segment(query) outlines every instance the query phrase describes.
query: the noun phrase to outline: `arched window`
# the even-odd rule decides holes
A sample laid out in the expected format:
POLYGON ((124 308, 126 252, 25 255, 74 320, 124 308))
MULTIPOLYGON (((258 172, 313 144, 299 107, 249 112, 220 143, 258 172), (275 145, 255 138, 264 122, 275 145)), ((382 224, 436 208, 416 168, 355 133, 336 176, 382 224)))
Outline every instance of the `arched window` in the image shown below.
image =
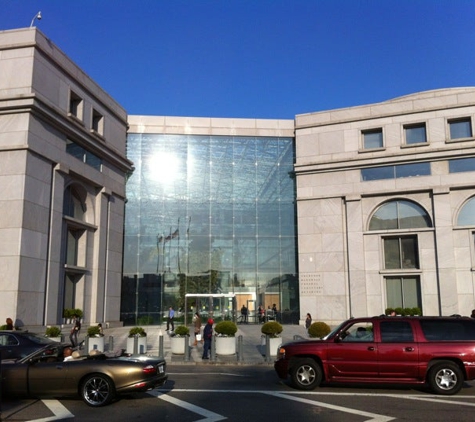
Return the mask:
POLYGON ((64 207, 63 211, 64 215, 83 221, 85 220, 86 207, 84 199, 80 193, 79 189, 74 186, 70 186, 65 190, 64 203, 64 207))
POLYGON ((383 204, 375 211, 370 220, 369 230, 387 230, 402 229, 419 228, 432 227, 431 220, 426 211, 420 206, 412 201, 404 200, 393 200, 383 204))
POLYGON ((475 197, 473 197, 467 201, 463 206, 458 216, 457 221, 457 226, 474 226, 475 224, 475 197))

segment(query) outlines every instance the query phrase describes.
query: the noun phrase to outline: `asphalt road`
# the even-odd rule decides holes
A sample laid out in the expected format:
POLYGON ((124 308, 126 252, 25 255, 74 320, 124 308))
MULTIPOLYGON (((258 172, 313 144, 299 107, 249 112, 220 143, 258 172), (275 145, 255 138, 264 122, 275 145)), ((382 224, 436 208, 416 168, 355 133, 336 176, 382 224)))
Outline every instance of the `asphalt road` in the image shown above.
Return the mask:
POLYGON ((364 422, 384 422, 394 420, 429 421, 434 422, 451 420, 459 422, 473 421, 475 408, 475 382, 466 383, 461 392, 454 396, 436 396, 426 390, 400 387, 392 389, 375 386, 323 386, 311 392, 299 392, 277 378, 272 366, 264 365, 250 366, 218 365, 168 365, 169 381, 163 388, 146 393, 138 393, 125 396, 106 407, 95 409, 89 407, 79 399, 2 401, 2 421, 39 421, 44 422, 58 420, 91 421, 121 421, 140 420, 145 421, 216 422, 221 420, 232 421, 284 421, 288 420, 328 422, 364 422))

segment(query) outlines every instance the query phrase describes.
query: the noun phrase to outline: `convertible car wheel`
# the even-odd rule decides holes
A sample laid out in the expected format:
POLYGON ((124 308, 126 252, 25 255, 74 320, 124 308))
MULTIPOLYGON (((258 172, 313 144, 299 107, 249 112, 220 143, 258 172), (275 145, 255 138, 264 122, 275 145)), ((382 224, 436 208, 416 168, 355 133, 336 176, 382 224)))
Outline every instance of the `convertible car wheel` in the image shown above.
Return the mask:
POLYGON ((109 404, 115 396, 115 392, 114 385, 111 379, 104 375, 100 374, 95 374, 87 377, 82 384, 80 393, 82 398, 88 406, 97 407, 109 404))

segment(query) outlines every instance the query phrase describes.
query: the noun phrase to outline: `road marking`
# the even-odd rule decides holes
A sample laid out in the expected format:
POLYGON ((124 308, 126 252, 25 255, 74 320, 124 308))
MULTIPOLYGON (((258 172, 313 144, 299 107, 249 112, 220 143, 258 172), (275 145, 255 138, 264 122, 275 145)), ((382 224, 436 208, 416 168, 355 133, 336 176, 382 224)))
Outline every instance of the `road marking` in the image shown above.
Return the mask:
POLYGON ((203 408, 175 398, 157 391, 148 391, 148 394, 175 405, 205 417, 195 422, 216 422, 226 419, 228 418, 216 413, 209 411, 203 408))
POLYGON ((42 402, 55 416, 45 418, 37 419, 28 422, 46 422, 59 420, 67 418, 72 418, 75 416, 64 406, 57 400, 42 400, 42 402))
POLYGON ((297 397, 293 397, 288 395, 284 393, 276 392, 264 392, 264 394, 270 395, 276 397, 299 402, 312 405, 331 409, 343 412, 371 418, 366 420, 365 422, 387 422, 395 419, 394 417, 390 417, 367 412, 357 410, 345 407, 333 405, 326 403, 311 400, 297 397))

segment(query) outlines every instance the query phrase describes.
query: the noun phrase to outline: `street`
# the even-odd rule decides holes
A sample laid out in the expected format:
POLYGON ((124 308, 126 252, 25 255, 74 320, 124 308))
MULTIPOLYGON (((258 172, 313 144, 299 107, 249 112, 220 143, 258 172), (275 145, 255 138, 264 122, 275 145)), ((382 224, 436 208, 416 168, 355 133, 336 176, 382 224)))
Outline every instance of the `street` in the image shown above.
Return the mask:
POLYGON ((467 383, 459 394, 454 396, 435 396, 426 390, 400 387, 392 389, 378 386, 350 386, 325 386, 310 392, 297 391, 277 378, 271 365, 246 366, 226 365, 169 365, 169 381, 164 388, 144 393, 139 393, 123 396, 109 406, 95 409, 87 406, 79 399, 2 401, 2 421, 50 421, 59 420, 94 421, 114 420, 118 421, 139 420, 181 421, 186 422, 203 421, 284 420, 337 422, 342 420, 360 422, 364 421, 381 422, 396 420, 428 421, 435 422, 451 419, 459 422, 472 421, 475 404, 475 382, 467 383), (11 414, 7 409, 17 409, 11 414))

